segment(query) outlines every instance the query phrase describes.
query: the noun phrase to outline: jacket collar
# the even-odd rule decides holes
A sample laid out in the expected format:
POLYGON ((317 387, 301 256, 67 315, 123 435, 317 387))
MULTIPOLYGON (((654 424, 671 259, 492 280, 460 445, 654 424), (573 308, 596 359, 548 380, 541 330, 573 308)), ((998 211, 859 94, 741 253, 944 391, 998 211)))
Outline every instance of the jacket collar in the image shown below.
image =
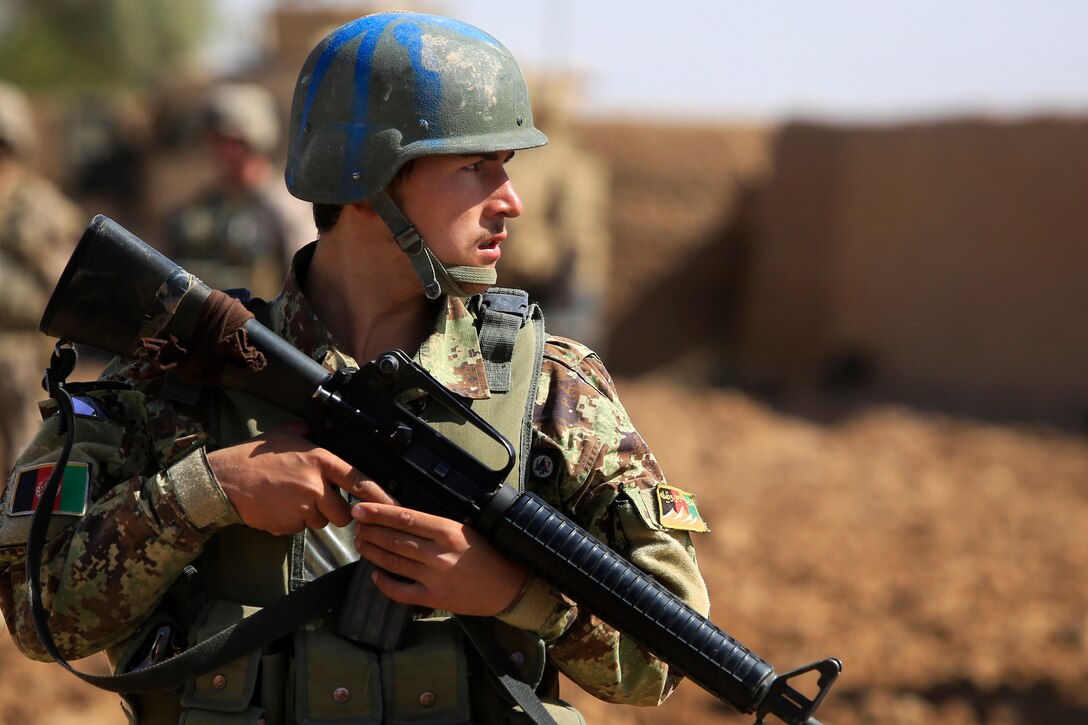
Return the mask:
MULTIPOLYGON (((478 333, 473 317, 463 299, 444 296, 432 331, 414 354, 414 359, 451 392, 468 399, 486 399, 490 397, 478 333)), ((331 370, 359 366, 358 362, 340 350, 333 336, 313 311, 302 290, 300 279, 304 278, 316 247, 315 241, 302 249, 295 255, 281 292, 269 305, 271 328, 289 343, 331 370)))

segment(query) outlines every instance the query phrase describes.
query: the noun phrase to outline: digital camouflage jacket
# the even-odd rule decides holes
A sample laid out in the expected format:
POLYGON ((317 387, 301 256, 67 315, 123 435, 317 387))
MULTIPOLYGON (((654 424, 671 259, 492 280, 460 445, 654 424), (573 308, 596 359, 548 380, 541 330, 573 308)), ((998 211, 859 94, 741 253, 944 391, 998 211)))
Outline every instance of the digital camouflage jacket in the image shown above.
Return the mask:
MULTIPOLYGON (((76 492, 54 517, 45 555, 43 600, 57 644, 71 659, 122 648, 151 614, 177 578, 229 529, 243 528, 208 466, 205 452, 219 447, 204 396, 186 403, 165 394, 163 378, 139 381, 140 362, 114 362, 99 380, 132 386, 86 391, 80 399, 70 470, 76 481, 90 481, 85 513, 76 492)), ((535 404, 527 488, 542 496, 704 614, 710 607, 688 532, 669 521, 657 507, 657 488, 668 486, 653 455, 632 424, 600 359, 583 345, 552 336, 546 342, 535 404)), ((660 703, 678 683, 661 660, 532 576, 516 603, 498 619, 537 634, 545 642, 548 661, 592 694, 607 701, 641 705, 660 703)), ((62 441, 50 404, 44 404, 45 422, 33 443, 21 457, 0 496, 0 605, 17 644, 30 658, 49 659, 35 635, 26 598, 24 557, 33 481, 41 479, 56 460, 62 441)), ((473 315, 463 300, 446 297, 433 331, 417 351, 416 360, 452 392, 471 400, 490 396, 473 315)), ((292 344, 332 370, 357 364, 343 353, 310 308, 292 270, 280 295, 269 304, 270 326, 292 344)), ((307 262, 306 249, 296 259, 296 266, 307 262)), ((317 540, 307 534, 307 547, 317 540)))

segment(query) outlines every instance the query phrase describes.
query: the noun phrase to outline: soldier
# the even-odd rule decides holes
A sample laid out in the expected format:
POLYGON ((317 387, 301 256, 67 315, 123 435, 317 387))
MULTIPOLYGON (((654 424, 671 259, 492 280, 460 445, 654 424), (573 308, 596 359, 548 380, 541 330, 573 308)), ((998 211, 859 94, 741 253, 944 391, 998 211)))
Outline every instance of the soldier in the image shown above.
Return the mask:
POLYGON ((23 446, 28 443, 40 419, 35 402, 42 396, 42 372, 48 362, 50 346, 36 330, 46 302, 64 264, 78 240, 85 221, 82 212, 51 183, 30 169, 27 164, 36 142, 31 108, 23 92, 9 83, 0 82, 0 411, 0 464, 6 472, 23 446))
POLYGON ((279 115, 270 92, 256 84, 225 83, 212 88, 204 112, 206 142, 217 173, 213 184, 167 217, 160 241, 165 252, 210 286, 221 289, 248 288, 258 295, 271 296, 279 290, 292 254, 317 236, 305 206, 290 196, 274 169, 272 158, 279 135, 279 115))
MULTIPOLYGON (((105 648, 117 672, 145 665, 157 634, 178 630, 177 642, 195 642, 359 555, 381 567, 374 580, 381 593, 418 609, 398 651, 373 651, 340 637, 330 617, 311 621, 292 635, 172 692, 128 698, 127 708, 134 722, 328 722, 511 723, 527 721, 489 670, 496 660, 448 618, 448 613, 484 618, 487 635, 556 722, 583 723, 580 714, 558 698, 558 670, 604 700, 641 706, 661 703, 681 679, 665 663, 551 588, 472 529, 452 520, 401 508, 362 472, 308 441, 286 414, 243 395, 201 388, 172 375, 149 377, 154 359, 115 362, 103 377, 111 386, 84 388, 69 473, 91 486, 86 510, 77 505, 45 550, 43 597, 50 607, 49 627, 66 656, 82 657, 105 648)), ((477 28, 447 18, 413 13, 386 13, 362 17, 331 32, 305 61, 295 92, 286 176, 291 193, 314 204, 319 240, 296 255, 280 296, 270 302, 265 316, 273 331, 332 370, 356 365, 394 347, 407 351, 447 388, 496 421, 523 431, 529 458, 518 484, 541 495, 703 613, 710 607, 688 532, 705 529, 697 515, 686 516, 681 529, 663 519, 654 502, 669 489, 654 457, 627 417, 600 357, 578 342, 543 336, 542 322, 532 309, 517 323, 492 322, 480 295, 494 282, 508 221, 523 209, 505 165, 516 151, 542 146, 548 139, 535 128, 522 73, 505 47, 477 28), (506 375, 498 373, 489 343, 504 335, 514 345, 506 375)), ((46 658, 30 620, 22 557, 30 495, 34 480, 57 463, 57 419, 52 418, 18 462, 0 511, 0 602, 19 647, 30 657, 46 658)))

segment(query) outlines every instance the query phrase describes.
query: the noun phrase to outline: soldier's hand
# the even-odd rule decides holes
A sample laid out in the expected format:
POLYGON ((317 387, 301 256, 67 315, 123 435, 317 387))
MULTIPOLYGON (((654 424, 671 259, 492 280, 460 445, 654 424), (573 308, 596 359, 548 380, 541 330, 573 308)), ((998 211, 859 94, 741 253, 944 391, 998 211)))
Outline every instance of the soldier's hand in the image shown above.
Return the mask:
POLYGON ((338 489, 343 489, 363 499, 392 504, 394 500, 365 475, 338 457, 304 438, 305 425, 292 425, 262 435, 239 444, 208 453, 208 460, 219 483, 246 526, 279 535, 297 533, 306 528, 319 529, 330 523, 343 527, 351 521, 350 507, 338 489))
POLYGON ((356 522, 355 546, 361 556, 384 570, 373 573, 379 591, 395 601, 467 615, 491 616, 508 609, 524 585, 528 574, 525 568, 501 554, 475 529, 445 518, 382 503, 362 502, 352 507, 351 513, 356 522), (410 582, 390 576, 387 572, 406 577, 410 582))

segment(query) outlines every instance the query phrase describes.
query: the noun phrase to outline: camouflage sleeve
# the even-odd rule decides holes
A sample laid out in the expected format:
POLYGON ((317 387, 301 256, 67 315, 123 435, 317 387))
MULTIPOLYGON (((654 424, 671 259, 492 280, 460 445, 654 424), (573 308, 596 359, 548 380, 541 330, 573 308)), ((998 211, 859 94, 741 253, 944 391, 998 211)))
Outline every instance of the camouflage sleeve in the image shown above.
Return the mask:
MULTIPOLYGON (((56 643, 68 658, 82 658, 128 638, 151 612, 184 567, 195 559, 212 533, 238 518, 211 474, 203 449, 207 439, 196 424, 175 414, 150 410, 146 396, 137 390, 99 390, 77 398, 76 438, 61 490, 62 506, 54 513, 43 557, 43 602, 56 643), (69 491, 69 471, 74 471, 75 490, 69 491)), ((26 593, 25 550, 34 490, 57 462, 63 439, 59 432, 59 416, 48 417, 31 445, 19 459, 0 498, 0 604, 17 645, 31 658, 49 660, 35 632, 26 593)))
MULTIPOLYGON (((663 525, 655 512, 656 489, 667 485, 655 458, 632 424, 601 361, 585 347, 553 337, 546 348, 536 407, 536 435, 533 446, 529 486, 703 614, 709 612, 709 600, 688 532, 663 525)), ((509 623, 539 632, 548 645, 549 658, 565 675, 602 700, 633 705, 656 705, 664 701, 681 679, 669 670, 668 665, 631 640, 532 576, 519 600, 499 618, 509 623)))

